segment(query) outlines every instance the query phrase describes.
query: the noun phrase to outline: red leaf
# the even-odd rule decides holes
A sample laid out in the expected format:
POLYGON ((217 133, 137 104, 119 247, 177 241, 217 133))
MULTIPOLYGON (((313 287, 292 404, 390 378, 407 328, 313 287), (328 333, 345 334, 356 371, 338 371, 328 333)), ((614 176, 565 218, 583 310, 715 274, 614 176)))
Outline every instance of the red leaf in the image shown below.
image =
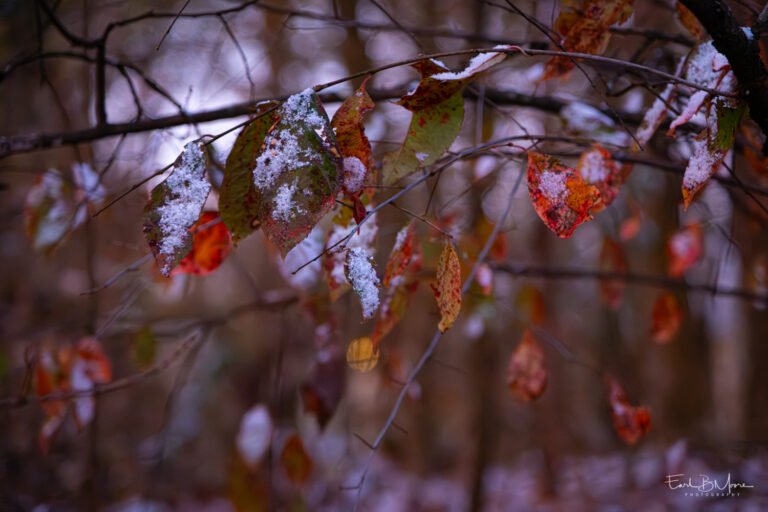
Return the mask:
POLYGON ((203 212, 198 220, 189 230, 193 233, 193 245, 190 251, 174 270, 172 274, 190 274, 202 276, 209 274, 218 268, 228 255, 230 247, 230 235, 225 225, 221 221, 197 231, 197 229, 213 222, 219 217, 218 212, 203 212))
POLYGON ((577 166, 577 170, 586 182, 595 186, 600 191, 601 203, 592 211, 596 212, 610 205, 618 195, 619 188, 622 182, 621 173, 609 153, 596 142, 592 148, 582 154, 577 166))
POLYGON ((629 404, 626 393, 620 384, 613 378, 608 379, 609 393, 609 400, 611 407, 611 416, 614 427, 618 435, 626 444, 631 445, 635 444, 638 440, 650 430, 650 416, 647 407, 636 407, 629 404))
POLYGON ((548 379, 544 353, 531 331, 527 329, 510 357, 507 382, 512 393, 520 402, 528 402, 540 396, 546 388, 548 379))
POLYGON ((578 172, 563 166, 555 159, 529 150, 527 175, 529 192, 535 210, 546 226, 562 238, 567 238, 571 236, 576 226, 592 218, 591 213, 600 204, 600 194, 597 188, 585 182, 578 172))
MULTIPOLYGON (((627 270, 626 258, 622 247, 610 238, 605 237, 600 255, 599 266, 602 271, 610 272, 623 273, 627 270)), ((600 293, 600 297, 607 306, 613 309, 617 309, 621 303, 624 286, 623 282, 619 280, 601 280, 599 284, 600 293)))
POLYGON ((444 332, 451 327, 458 316, 461 308, 462 297, 461 296, 461 287, 460 264, 455 251, 450 244, 446 244, 443 250, 438 263, 437 274, 437 286, 432 286, 441 314, 441 319, 438 326, 440 331, 444 332))
POLYGON ((683 312, 675 296, 668 292, 663 292, 658 297, 653 307, 652 318, 652 326, 651 333, 653 340, 659 343, 666 343, 674 339, 682 326, 683 318, 683 312))
POLYGON ((304 484, 311 474, 313 466, 313 462, 306 453, 299 435, 293 434, 288 440, 285 445, 281 454, 281 464, 289 479, 295 484, 304 484))
POLYGON ((668 272, 670 276, 675 277, 682 276, 685 271, 698 263, 703 253, 703 236, 700 224, 692 224, 678 231, 672 235, 667 244, 667 253, 669 260, 668 272))

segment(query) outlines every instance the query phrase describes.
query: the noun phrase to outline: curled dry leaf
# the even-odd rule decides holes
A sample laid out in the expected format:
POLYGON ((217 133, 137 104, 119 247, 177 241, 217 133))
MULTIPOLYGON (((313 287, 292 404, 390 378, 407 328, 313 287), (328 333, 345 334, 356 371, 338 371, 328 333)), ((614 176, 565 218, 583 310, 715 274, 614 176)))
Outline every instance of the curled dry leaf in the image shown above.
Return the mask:
POLYGON ((579 172, 563 166, 555 158, 529 151, 527 177, 529 193, 535 210, 547 227, 563 239, 571 236, 576 226, 592 218, 591 212, 600 206, 600 192, 596 187, 585 182, 579 172))
POLYGON ((677 277, 682 276, 687 269, 697 264, 701 258, 703 253, 703 235, 701 226, 698 224, 692 224, 681 229, 672 235, 667 244, 667 252, 669 263, 668 270, 668 274, 673 277, 677 277))
POLYGON ((651 334, 654 341, 658 343, 667 343, 674 339, 681 328, 684 316, 678 301, 674 295, 668 292, 662 292, 657 299, 654 304, 652 312, 652 323, 651 334))
POLYGON ((243 416, 240 423, 240 428, 236 438, 236 444, 238 452, 242 460, 248 467, 252 469, 256 468, 270 447, 274 430, 273 421, 267 407, 262 404, 257 404, 247 411, 243 416))
POLYGON ((361 372, 368 372, 374 369, 378 363, 379 355, 379 350, 375 348, 372 339, 366 336, 353 340, 348 346, 346 353, 346 360, 349 366, 355 370, 361 372))
POLYGON ((287 441, 282 451, 280 459, 282 466, 290 480, 295 484, 299 485, 303 484, 308 480, 313 468, 313 462, 306 452, 300 437, 294 433, 287 441))
MULTIPOLYGON (((614 273, 624 273, 627 269, 626 257, 623 248, 617 243, 609 237, 605 237, 601 251, 599 261, 599 268, 603 271, 614 273)), ((625 286, 622 280, 600 280, 599 284, 600 296, 604 303, 609 307, 616 310, 621 305, 623 291, 625 286)))
POLYGON ((190 251, 174 270, 171 274, 190 274, 203 276, 215 271, 228 256, 230 247, 230 235, 225 225, 221 222, 216 222, 219 218, 218 212, 203 212, 198 220, 189 230, 193 235, 193 245, 190 251))
POLYGON ((399 231, 389 257, 382 285, 385 291, 372 337, 373 349, 377 350, 381 339, 393 329, 405 314, 406 309, 418 286, 418 273, 422 267, 422 256, 419 242, 416 236, 414 223, 411 221, 399 231))
MULTIPOLYGON (((554 25, 554 30, 562 36, 560 44, 564 51, 594 54, 598 55, 604 53, 610 39, 610 26, 616 24, 623 24, 632 14, 633 0, 564 0, 562 9, 554 25)), ((563 76, 575 67, 573 60, 565 57, 554 57, 547 63, 545 75, 540 80, 563 76)))
POLYGON ((441 254, 438 264, 436 277, 437 281, 437 285, 432 286, 438 305, 441 314, 441 318, 438 327, 441 332, 444 332, 451 327, 458 316, 461 308, 462 297, 461 296, 461 277, 460 265, 457 254, 450 244, 446 244, 441 254))
POLYGON ((639 406, 637 407, 630 405, 625 391, 616 379, 608 378, 609 396, 609 401, 611 408, 611 418, 615 429, 620 438, 628 445, 633 445, 644 435, 649 431, 651 425, 649 412, 646 407, 639 406))
POLYGON ((522 402, 529 402, 540 396, 545 390, 548 378, 544 353, 531 331, 526 330, 511 357, 509 363, 507 383, 514 397, 522 402))

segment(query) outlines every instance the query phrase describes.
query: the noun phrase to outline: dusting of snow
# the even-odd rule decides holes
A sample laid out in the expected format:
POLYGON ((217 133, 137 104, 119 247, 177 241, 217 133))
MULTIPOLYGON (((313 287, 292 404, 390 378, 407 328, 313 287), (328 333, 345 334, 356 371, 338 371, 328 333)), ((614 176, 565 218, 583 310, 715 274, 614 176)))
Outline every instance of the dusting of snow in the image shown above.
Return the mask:
MULTIPOLYGON (((194 141, 185 145, 178 165, 164 182, 170 192, 170 196, 165 203, 157 208, 160 219, 158 223, 162 236, 159 245, 160 254, 172 255, 183 248, 190 235, 188 230, 198 219, 212 185, 204 177, 206 159, 200 143, 194 141)), ((171 268, 164 268, 163 271, 169 272, 171 268)))
POLYGON ((273 214, 274 218, 288 222, 297 215, 305 214, 305 210, 296 204, 293 200, 293 196, 296 192, 297 184, 295 181, 291 185, 284 184, 279 187, 274 198, 274 206, 272 214, 273 214))
POLYGON ((687 189, 692 190, 696 188, 706 181, 714 172, 720 160, 719 156, 709 150, 707 138, 693 141, 693 153, 686 168, 683 181, 683 186, 687 189))
POLYGON ((596 183, 605 180, 609 173, 609 168, 605 165, 603 155, 597 148, 586 152, 580 163, 579 171, 584 179, 590 183, 596 183))
POLYGON ((691 95, 685 107, 680 114, 670 125, 670 131, 674 131, 675 128, 685 123, 691 119, 701 107, 709 95, 708 92, 700 90, 691 95))
POLYGON ((348 192, 353 194, 358 192, 362 187, 367 173, 367 169, 360 159, 356 157, 347 157, 343 159, 344 177, 344 186, 347 191, 348 192))
POLYGON ((449 69, 441 60, 434 58, 430 58, 429 60, 434 64, 435 64, 441 67, 446 70, 449 69))
POLYGON ((308 130, 312 130, 323 136, 326 124, 325 119, 313 107, 312 96, 315 92, 311 87, 302 92, 291 96, 286 100, 278 111, 281 117, 280 125, 287 128, 275 130, 264 139, 265 149, 258 157, 253 171, 254 183, 260 190, 264 190, 273 185, 276 179, 286 171, 299 168, 309 164, 314 153, 307 148, 303 148, 295 132, 297 126, 302 126, 308 130))
POLYGON ((544 171, 539 178, 539 189, 546 199, 554 203, 558 203, 562 201, 567 197, 569 192, 566 187, 566 173, 557 173, 550 171, 544 171))
POLYGON ((431 78, 437 80, 459 80, 469 78, 482 71, 489 68, 502 60, 506 57, 506 53, 489 52, 487 53, 481 53, 473 57, 463 71, 457 72, 452 72, 448 71, 432 75, 431 78))
POLYGON ((370 258, 365 250, 359 247, 350 249, 347 253, 346 260, 346 273, 353 289, 359 296, 363 313, 363 317, 367 319, 372 317, 375 313, 379 306, 379 290, 380 282, 370 258))
MULTIPOLYGON (((330 234, 326 243, 326 247, 332 247, 345 237, 349 233, 350 229, 355 229, 355 233, 346 244, 346 248, 360 248, 364 249, 372 254, 375 254, 375 240, 378 230, 378 226, 376 220, 376 214, 373 214, 357 231, 355 221, 347 228, 335 224, 330 234)), ((330 256, 332 265, 329 274, 330 279, 338 285, 345 285, 349 284, 344 271, 344 263, 345 255, 343 251, 343 247, 340 245, 333 249, 330 256)))
POLYGON ((238 451, 244 462, 251 468, 255 467, 267 452, 271 443, 274 428, 272 419, 266 406, 260 404, 253 407, 242 417, 239 431, 236 438, 236 443, 238 451))
POLYGON ((754 35, 751 28, 749 27, 742 27, 742 30, 747 37, 747 38, 751 40, 754 39, 754 35))
POLYGON ((426 153, 422 152, 418 152, 414 154, 416 158, 419 162, 423 162, 429 155, 426 153))

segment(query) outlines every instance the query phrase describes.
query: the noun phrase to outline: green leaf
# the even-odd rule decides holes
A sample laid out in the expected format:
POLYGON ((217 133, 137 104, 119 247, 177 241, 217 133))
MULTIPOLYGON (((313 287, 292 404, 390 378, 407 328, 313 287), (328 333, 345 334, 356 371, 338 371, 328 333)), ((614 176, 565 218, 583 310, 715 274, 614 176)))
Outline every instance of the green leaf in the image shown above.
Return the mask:
POLYGON ((234 244, 251 234, 259 225, 259 216, 260 196, 253 179, 253 168, 267 134, 279 118, 276 112, 265 113, 269 108, 273 108, 277 103, 270 102, 261 105, 256 115, 259 116, 244 128, 238 136, 227 159, 224 170, 224 175, 219 198, 219 212, 223 222, 231 234, 234 244))
POLYGON ((717 120, 717 130, 713 140, 710 143, 711 149, 729 150, 733 147, 735 135, 739 124, 747 109, 745 102, 739 102, 736 108, 729 108, 718 101, 716 104, 717 120))
POLYGON ((463 118, 464 111, 462 90, 478 73, 505 59, 505 53, 492 52, 477 54, 463 71, 454 73, 449 71, 440 63, 431 59, 418 62, 413 65, 421 74, 421 79, 415 91, 402 97, 397 103, 413 112, 412 118, 406 138, 401 147, 383 156, 383 181, 385 185, 391 185, 422 167, 433 164, 452 144, 459 132, 463 118))
POLYGON ((309 234, 320 219, 333 208, 336 196, 341 188, 343 177, 341 156, 326 114, 315 92, 311 88, 292 96, 276 111, 279 121, 270 129, 255 161, 253 180, 260 195, 258 215, 265 236, 279 248, 283 257, 309 234))
POLYGON ((144 212, 144 230, 145 236, 161 272, 165 277, 169 277, 172 271, 191 249, 193 244, 193 237, 189 230, 199 218, 211 187, 205 176, 206 158, 202 143, 193 141, 185 145, 184 150, 175 163, 171 174, 151 191, 151 198, 144 212))

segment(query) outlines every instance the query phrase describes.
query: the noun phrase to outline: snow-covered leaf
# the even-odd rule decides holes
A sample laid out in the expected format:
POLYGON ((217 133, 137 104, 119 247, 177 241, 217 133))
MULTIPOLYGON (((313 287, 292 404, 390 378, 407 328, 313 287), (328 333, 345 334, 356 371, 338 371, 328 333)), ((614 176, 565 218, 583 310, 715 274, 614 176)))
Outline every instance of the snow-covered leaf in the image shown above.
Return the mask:
POLYGON ((343 166, 344 170, 344 189, 349 194, 357 194, 365 182, 373 163, 371 156, 371 147, 365 132, 363 121, 364 114, 373 109, 375 105, 366 90, 367 77, 353 95, 346 99, 333 116, 331 123, 341 154, 344 158, 343 166))
POLYGON ((326 114, 316 93, 310 88, 302 92, 289 97, 275 113, 279 119, 269 130, 256 158, 253 173, 253 181, 258 193, 258 218, 265 236, 279 248, 282 256, 307 237, 319 220, 333 208, 336 195, 340 191, 343 180, 343 165, 340 153, 326 114))
MULTIPOLYGON (((582 154, 577 165, 577 170, 581 175, 584 181, 595 186, 599 190, 601 199, 600 209, 606 207, 612 203, 618 195, 619 189, 622 182, 622 178, 619 169, 608 152, 597 143, 595 143, 592 148, 582 154)), ((597 212, 598 208, 591 210, 597 212)))
POLYGON ((529 151, 528 158, 527 178, 529 193, 535 210, 546 226, 562 238, 567 238, 571 236, 576 226, 592 218, 591 212, 599 206, 601 200, 599 190, 594 186, 587 183, 577 171, 563 166, 555 158, 529 151))
POLYGON ((256 468, 267 452, 271 444, 274 428, 273 421, 267 407, 262 404, 257 404, 247 411, 241 419, 239 431, 236 438, 236 446, 241 458, 249 468, 256 468))
POLYGON ((345 226, 334 223, 325 243, 325 248, 328 249, 323 258, 323 266, 326 272, 331 301, 334 302, 351 288, 345 273, 345 267, 346 253, 344 249, 360 248, 365 250, 367 254, 374 256, 376 251, 376 238, 378 230, 377 218, 375 214, 369 218, 355 231, 357 224, 353 219, 345 226), (343 247, 339 245, 332 249, 331 248, 346 236, 349 232, 355 230, 354 234, 343 247))
POLYGON ((350 248, 346 253, 346 258, 344 267, 345 277, 359 297, 364 319, 369 319, 374 315, 379 306, 379 294, 380 282, 375 270, 372 259, 364 248, 360 247, 350 248))
POLYGON ((462 300, 461 291, 461 276, 460 265, 457 254, 450 244, 446 244, 443 249, 438 264, 436 276, 437 284, 432 286, 441 315, 441 319, 438 326, 440 331, 444 332, 452 326, 460 312, 462 300))
POLYGON ((161 272, 166 277, 170 276, 171 272, 192 248, 193 238, 189 230, 199 218, 211 187, 205 176, 206 158, 201 142, 194 141, 187 144, 174 165, 172 173, 162 182, 153 189, 144 214, 144 234, 161 272))
POLYGON ((32 243, 34 249, 41 252, 50 253, 62 240, 66 235, 83 221, 85 211, 77 208, 72 187, 57 170, 51 169, 39 177, 27 195, 24 210, 24 223, 26 232, 32 243))
POLYGON ((232 236, 234 243, 238 243, 241 239, 252 233, 259 225, 260 195, 254 183, 252 172, 255 166, 256 159, 262 150, 266 135, 279 118, 275 111, 267 113, 270 108, 276 107, 276 103, 267 103, 259 106, 256 113, 258 117, 247 125, 238 136, 227 158, 224 170, 219 199, 219 211, 223 222, 232 236))

